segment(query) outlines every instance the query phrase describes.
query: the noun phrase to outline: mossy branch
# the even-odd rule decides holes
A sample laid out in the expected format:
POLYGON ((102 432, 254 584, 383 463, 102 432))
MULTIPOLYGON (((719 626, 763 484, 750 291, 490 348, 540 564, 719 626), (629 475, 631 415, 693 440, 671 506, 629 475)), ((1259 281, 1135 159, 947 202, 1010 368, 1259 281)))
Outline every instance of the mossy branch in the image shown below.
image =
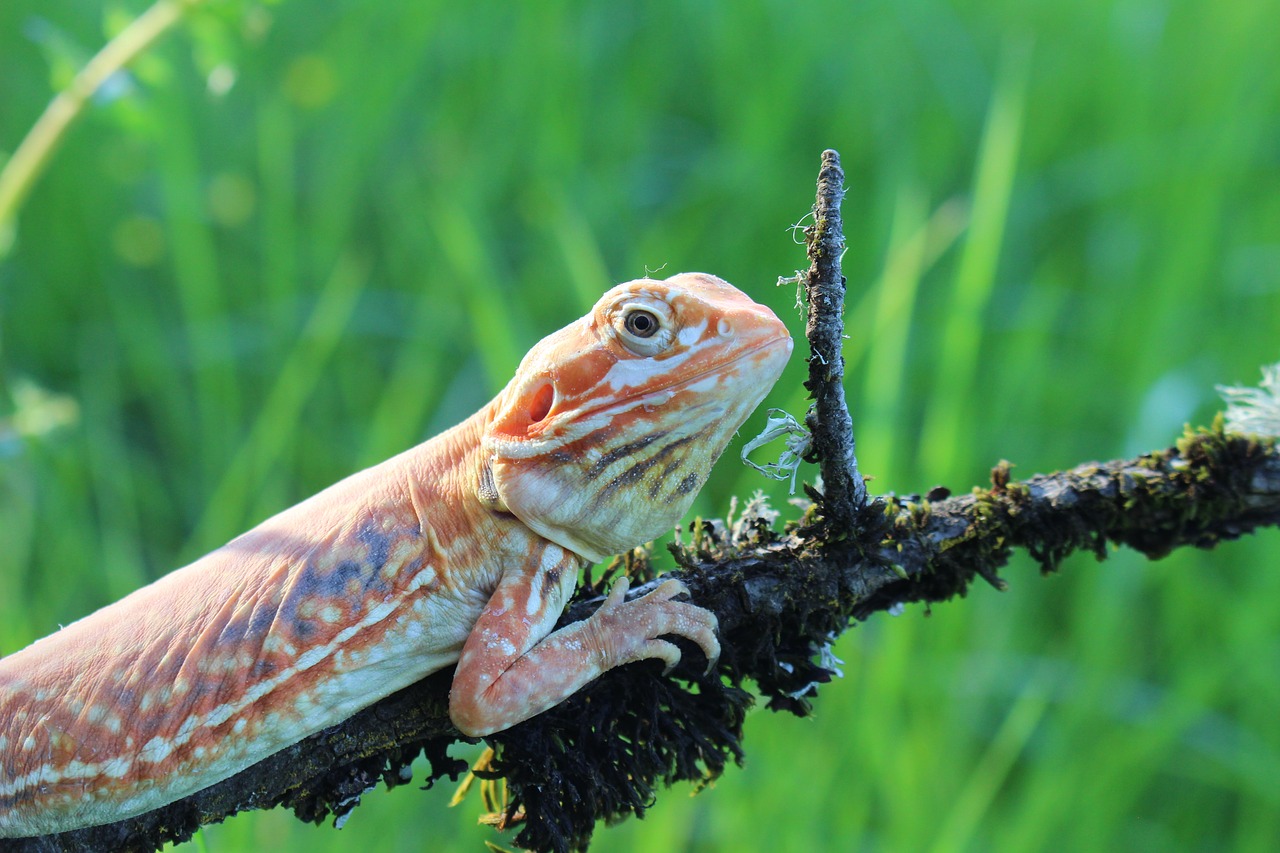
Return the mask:
MULTIPOLYGON (((704 662, 692 649, 670 678, 652 661, 613 670, 555 709, 490 738, 499 753, 487 774, 506 777, 511 798, 500 820, 520 827, 514 844, 537 850, 582 849, 600 820, 646 811, 658 786, 686 779, 702 784, 742 757, 742 726, 751 698, 741 685, 751 679, 773 709, 805 715, 818 686, 832 677, 822 652, 849 624, 906 602, 939 602, 965 593, 976 577, 1002 587, 1000 573, 1017 550, 1028 552, 1046 572, 1057 570, 1067 555, 1083 550, 1105 558, 1111 545, 1129 546, 1154 559, 1184 546, 1211 547, 1264 526, 1280 526, 1280 453, 1275 440, 1230 432, 1221 419, 1210 428, 1186 434, 1174 447, 1130 459, 1080 465, 1070 470, 1015 482, 1005 461, 993 468, 990 484, 954 498, 939 490, 925 497, 866 497, 851 516, 820 492, 800 521, 778 528, 777 514, 756 499, 735 518, 697 524, 691 544, 673 551, 695 601, 719 616, 724 654, 711 677, 700 673, 704 662)), ((460 737, 446 715, 451 672, 440 672, 204 791, 134 819, 64 834, 0 843, 0 848, 14 851, 153 850, 169 840, 187 840, 201 826, 245 810, 287 806, 308 822, 344 816, 372 786, 407 783, 412 760, 424 751, 431 763, 428 782, 466 769, 445 750, 460 737)), ((561 622, 586 618, 598 604, 598 584, 585 586, 561 622)), ((647 552, 636 551, 619 563, 641 579, 652 574, 647 552)), ((856 471, 849 434, 848 470, 856 471)))

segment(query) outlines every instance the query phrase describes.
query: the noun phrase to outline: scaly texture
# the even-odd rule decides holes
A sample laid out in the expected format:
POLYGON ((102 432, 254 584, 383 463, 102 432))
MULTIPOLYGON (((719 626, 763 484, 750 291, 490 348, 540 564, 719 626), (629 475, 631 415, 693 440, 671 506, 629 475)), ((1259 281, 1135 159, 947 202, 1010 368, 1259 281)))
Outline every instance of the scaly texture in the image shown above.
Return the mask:
POLYGON ((716 277, 686 273, 663 281, 641 279, 610 290, 587 316, 535 345, 496 400, 454 429, 280 513, 222 548, 0 662, 0 838, 54 833, 138 815, 215 783, 455 661, 449 713, 461 732, 478 735, 505 729, 558 703, 609 668, 651 657, 675 665, 681 652, 661 634, 692 639, 713 662, 719 651, 713 614, 676 598, 688 590, 669 580, 639 599, 627 600, 624 578, 592 618, 553 631, 584 562, 633 547, 665 531, 683 515, 729 438, 776 380, 792 348, 787 331, 772 313, 716 277))

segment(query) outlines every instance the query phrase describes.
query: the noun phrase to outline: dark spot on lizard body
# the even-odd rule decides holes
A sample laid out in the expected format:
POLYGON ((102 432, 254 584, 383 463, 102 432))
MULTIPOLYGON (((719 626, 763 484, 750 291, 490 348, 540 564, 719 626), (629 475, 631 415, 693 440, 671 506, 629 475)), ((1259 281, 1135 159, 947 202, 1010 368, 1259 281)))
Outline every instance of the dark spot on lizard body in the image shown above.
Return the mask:
POLYGON ((651 482, 648 493, 650 498, 654 500, 658 500, 663 486, 669 477, 677 471, 682 466, 682 460, 678 458, 668 460, 662 471, 651 482))
POLYGON ((113 692, 113 700, 117 708, 136 708, 140 698, 136 690, 128 687, 118 687, 113 692))
POLYGON ((562 447, 556 452, 568 455, 568 461, 580 460, 596 449, 609 446, 617 433, 616 428, 610 425, 600 427, 562 447))
POLYGON ((640 461, 611 481, 601 492, 600 499, 605 500, 621 488, 640 482, 649 470, 672 454, 681 447, 696 440, 701 433, 696 433, 673 441, 663 447, 651 456, 640 461))
POLYGON ((404 539, 418 540, 422 535, 419 527, 399 526, 390 531, 384 530, 381 521, 377 519, 369 519, 356 534, 356 539, 368 548, 367 560, 373 565, 380 568, 387 563, 393 545, 404 539))
POLYGON ((697 473, 690 473, 681 480, 676 489, 677 493, 684 495, 691 493, 697 489, 699 485, 700 478, 697 473))
POLYGON ((243 639, 251 638, 259 644, 264 640, 276 620, 279 610, 279 603, 275 601, 257 603, 248 621, 247 627, 240 639, 223 632, 227 636, 233 644, 238 644, 243 639))
POLYGON ((257 681, 270 676, 276 671, 276 664, 268 659, 259 659, 254 664, 251 671, 251 679, 257 681))
POLYGON ((605 453, 589 468, 583 473, 588 480, 596 479, 618 461, 634 455, 639 451, 666 436, 669 431, 655 431, 636 440, 616 447, 605 453))
POLYGON ((210 699, 216 699, 230 686, 225 679, 215 681, 205 678, 193 680, 186 698, 186 704, 190 707, 197 706, 210 699))
POLYGON ((390 584, 380 571, 387 563, 395 537, 367 527, 355 536, 368 547, 368 555, 362 559, 357 555, 339 561, 327 570, 319 568, 318 564, 323 552, 311 554, 294 580, 291 593, 304 596, 343 600, 353 607, 370 595, 384 595, 390 592, 390 584))
POLYGON ((358 597, 372 588, 386 585, 380 580, 377 570, 381 568, 383 562, 372 562, 365 564, 352 560, 346 560, 339 563, 332 571, 329 577, 329 585, 333 590, 350 598, 353 592, 358 597))

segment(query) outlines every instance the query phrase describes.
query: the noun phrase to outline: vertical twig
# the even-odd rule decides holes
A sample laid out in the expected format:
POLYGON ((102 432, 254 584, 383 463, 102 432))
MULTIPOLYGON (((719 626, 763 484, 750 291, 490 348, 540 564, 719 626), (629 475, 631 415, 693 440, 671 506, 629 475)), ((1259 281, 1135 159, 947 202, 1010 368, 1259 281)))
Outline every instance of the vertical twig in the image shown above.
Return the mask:
POLYGON ((812 225, 805 229, 807 252, 811 265, 805 278, 808 306, 806 334, 811 350, 807 388, 816 401, 806 417, 806 424, 813 436, 813 455, 819 463, 823 481, 823 514, 831 525, 840 530, 853 530, 860 512, 867 505, 867 489, 857 467, 851 417, 847 409, 843 387, 844 363, 842 352, 845 281, 841 271, 841 258, 845 247, 840 210, 844 192, 844 178, 838 152, 829 149, 823 152, 812 225))

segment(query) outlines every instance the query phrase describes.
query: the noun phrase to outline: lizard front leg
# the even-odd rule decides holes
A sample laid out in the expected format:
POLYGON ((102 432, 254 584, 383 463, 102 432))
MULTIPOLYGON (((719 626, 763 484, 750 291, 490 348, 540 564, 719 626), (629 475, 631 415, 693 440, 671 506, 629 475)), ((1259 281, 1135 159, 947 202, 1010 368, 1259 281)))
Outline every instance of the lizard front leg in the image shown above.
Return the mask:
POLYGON ((559 703, 604 672, 629 662, 650 658, 662 658, 670 669, 682 656, 675 644, 657 638, 665 634, 683 636, 699 645, 713 665, 721 650, 716 636, 717 620, 709 610, 673 599, 689 591, 681 582, 669 579, 641 598, 625 601, 630 582, 624 577, 617 580, 603 605, 589 619, 551 631, 575 587, 579 559, 571 553, 548 542, 536 564, 505 573, 465 642, 450 693, 450 717, 461 732, 474 737, 506 729, 559 703))

